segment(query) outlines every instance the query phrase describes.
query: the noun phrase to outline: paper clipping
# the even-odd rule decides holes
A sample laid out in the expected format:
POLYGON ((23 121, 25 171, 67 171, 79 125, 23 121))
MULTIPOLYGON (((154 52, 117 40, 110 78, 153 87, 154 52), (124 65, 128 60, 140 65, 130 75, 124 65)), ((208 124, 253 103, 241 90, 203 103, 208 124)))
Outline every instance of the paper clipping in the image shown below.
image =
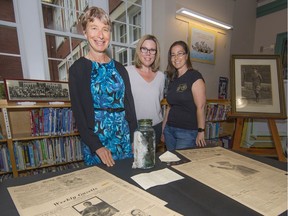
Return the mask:
POLYGON ((163 185, 168 183, 182 179, 185 179, 182 176, 172 171, 167 168, 160 170, 151 172, 149 173, 144 173, 133 176, 131 178, 141 186, 145 190, 151 187, 159 185, 163 185))
POLYGON ((156 197, 151 195, 143 190, 120 179, 97 167, 92 167, 73 172, 37 182, 20 186, 9 187, 8 190, 18 211, 21 216, 79 216, 90 216, 95 215, 116 216, 137 215, 140 211, 145 216, 156 216, 160 215, 175 216, 182 215, 164 206, 166 203, 156 197))
POLYGON ((220 147, 213 148, 207 148, 184 150, 176 151, 191 160, 191 162, 172 167, 179 171, 218 191, 248 207, 266 216, 279 215, 287 210, 287 172, 281 170, 241 155, 220 147))
POLYGON ((180 161, 180 158, 176 155, 170 152, 171 151, 166 151, 166 152, 159 156, 159 158, 161 161, 162 162, 168 162, 166 163, 170 162, 173 162, 180 161))

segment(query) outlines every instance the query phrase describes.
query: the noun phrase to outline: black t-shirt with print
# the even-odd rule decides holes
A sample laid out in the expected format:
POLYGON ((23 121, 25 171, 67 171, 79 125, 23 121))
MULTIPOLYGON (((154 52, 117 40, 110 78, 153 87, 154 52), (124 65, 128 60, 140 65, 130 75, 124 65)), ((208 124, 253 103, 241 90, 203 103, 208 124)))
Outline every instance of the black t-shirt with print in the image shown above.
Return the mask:
POLYGON ((167 94, 167 103, 171 106, 168 117, 167 121, 167 125, 170 126, 185 129, 194 130, 198 129, 197 117, 196 112, 196 106, 193 97, 191 88, 194 82, 200 79, 204 80, 200 72, 193 70, 189 70, 180 77, 175 79, 169 83, 167 94))

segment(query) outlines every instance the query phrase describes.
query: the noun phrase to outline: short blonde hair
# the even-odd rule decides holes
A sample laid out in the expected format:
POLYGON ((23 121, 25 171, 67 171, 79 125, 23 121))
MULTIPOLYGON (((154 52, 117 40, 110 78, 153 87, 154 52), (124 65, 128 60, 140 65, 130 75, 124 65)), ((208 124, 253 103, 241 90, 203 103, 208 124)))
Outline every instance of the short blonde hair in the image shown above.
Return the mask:
POLYGON ((149 34, 142 36, 137 44, 136 51, 134 58, 134 64, 136 68, 141 68, 142 66, 142 62, 140 60, 139 56, 141 53, 140 47, 141 48, 143 43, 147 40, 151 40, 155 42, 156 44, 156 49, 155 60, 151 66, 151 68, 153 72, 157 72, 160 66, 160 47, 159 43, 157 39, 154 35, 150 35, 149 34))
POLYGON ((110 28, 111 30, 112 24, 111 20, 108 14, 101 8, 93 6, 93 7, 88 8, 85 12, 82 18, 81 22, 83 31, 86 31, 86 29, 88 22, 93 22, 95 18, 97 18, 103 23, 106 25, 108 25, 110 28))

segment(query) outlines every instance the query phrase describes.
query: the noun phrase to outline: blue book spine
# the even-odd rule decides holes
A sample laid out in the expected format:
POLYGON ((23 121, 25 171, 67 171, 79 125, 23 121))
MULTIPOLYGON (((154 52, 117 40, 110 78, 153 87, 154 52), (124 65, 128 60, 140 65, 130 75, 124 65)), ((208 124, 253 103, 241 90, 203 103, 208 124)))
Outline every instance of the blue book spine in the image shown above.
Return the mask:
POLYGON ((49 117, 50 113, 49 108, 44 108, 42 109, 43 111, 43 126, 44 124, 43 129, 43 135, 47 135, 45 136, 49 135, 49 126, 50 128, 49 123, 49 117))
POLYGON ((8 155, 8 150, 6 146, 3 146, 2 148, 1 155, 2 153, 3 166, 3 170, 6 172, 10 171, 9 170, 9 165, 8 158, 7 153, 8 155))
POLYGON ((16 168, 19 169, 19 164, 18 157, 19 159, 17 148, 18 143, 17 145, 18 142, 17 141, 13 143, 13 148, 15 159, 16 164, 16 168))
POLYGON ((60 137, 59 141, 61 152, 62 160, 60 161, 64 162, 67 162, 66 157, 65 145, 63 137, 60 137))
POLYGON ((35 140, 34 143, 34 149, 35 161, 35 165, 38 166, 36 167, 41 166, 43 158, 42 152, 40 144, 40 141, 39 140, 35 140))
POLYGON ((31 143, 28 144, 28 149, 30 161, 30 165, 31 167, 35 167, 35 163, 34 154, 33 144, 31 143))
POLYGON ((3 157, 2 154, 3 156, 2 150, 3 152, 3 147, 0 146, 0 171, 3 172, 4 170, 4 164, 3 157))

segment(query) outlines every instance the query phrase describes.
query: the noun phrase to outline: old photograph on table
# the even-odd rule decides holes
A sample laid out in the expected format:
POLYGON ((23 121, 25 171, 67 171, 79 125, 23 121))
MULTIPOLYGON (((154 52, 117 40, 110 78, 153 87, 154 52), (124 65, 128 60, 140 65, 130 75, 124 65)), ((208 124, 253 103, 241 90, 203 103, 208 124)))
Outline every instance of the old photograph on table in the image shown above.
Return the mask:
POLYGON ((51 81, 36 80, 26 79, 4 79, 6 94, 8 101, 69 101, 70 99, 69 91, 68 82, 51 81))
POLYGON ((259 117, 266 117, 283 118, 286 116, 285 105, 284 91, 282 79, 282 73, 280 61, 280 56, 276 55, 232 55, 231 64, 231 95, 232 109, 231 114, 232 116, 259 117))

